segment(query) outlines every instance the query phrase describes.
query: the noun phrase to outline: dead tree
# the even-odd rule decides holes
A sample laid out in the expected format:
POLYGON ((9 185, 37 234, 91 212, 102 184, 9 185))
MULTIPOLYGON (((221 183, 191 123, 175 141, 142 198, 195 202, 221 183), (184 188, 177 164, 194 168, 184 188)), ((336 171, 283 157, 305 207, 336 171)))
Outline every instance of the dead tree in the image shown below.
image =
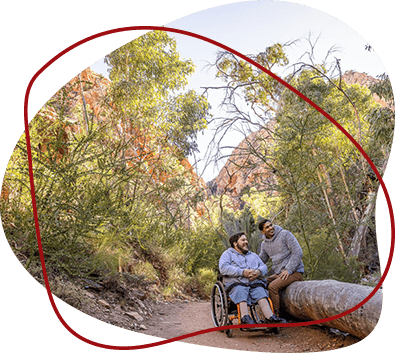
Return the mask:
MULTIPOLYGON (((319 320, 334 316, 343 313, 357 305, 361 302, 373 291, 373 287, 330 280, 316 281, 307 281, 295 282, 288 286, 283 293, 282 298, 282 302, 283 308, 287 313, 300 320, 307 321, 319 320)), ((325 326, 332 327, 351 334, 362 339, 369 335, 375 327, 379 319, 382 305, 382 291, 380 288, 370 300, 358 309, 347 315, 335 320, 324 323, 325 326)))

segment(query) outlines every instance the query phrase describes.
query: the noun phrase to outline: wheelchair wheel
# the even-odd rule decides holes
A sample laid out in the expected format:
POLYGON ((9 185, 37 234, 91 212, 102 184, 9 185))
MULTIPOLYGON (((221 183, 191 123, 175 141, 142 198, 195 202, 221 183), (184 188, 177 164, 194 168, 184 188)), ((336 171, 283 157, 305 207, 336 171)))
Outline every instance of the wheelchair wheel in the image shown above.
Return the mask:
POLYGON ((233 329, 226 329, 225 332, 227 337, 230 338, 233 336, 233 329))
POLYGON ((211 311, 213 322, 216 327, 225 326, 227 322, 228 318, 227 298, 224 286, 221 281, 217 281, 212 288, 210 297, 211 299, 211 311))

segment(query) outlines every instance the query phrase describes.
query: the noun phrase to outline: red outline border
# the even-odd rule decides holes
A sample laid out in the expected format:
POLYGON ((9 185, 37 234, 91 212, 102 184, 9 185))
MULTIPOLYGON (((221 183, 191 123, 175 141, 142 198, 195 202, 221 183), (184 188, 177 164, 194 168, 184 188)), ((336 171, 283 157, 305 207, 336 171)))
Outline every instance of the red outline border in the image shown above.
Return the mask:
MULTIPOLYGON (((387 265, 379 282, 372 292, 361 302, 352 308, 340 314, 324 319, 300 323, 292 323, 276 325, 280 327, 299 326, 305 326, 315 324, 319 324, 338 319, 353 312, 369 301, 378 290, 383 283, 388 273, 394 255, 395 230, 393 209, 388 192, 383 180, 376 167, 363 149, 347 131, 334 119, 317 105, 294 88, 271 72, 244 55, 218 42, 203 36, 194 33, 172 28, 155 26, 131 26, 105 31, 88 37, 73 44, 58 54, 49 61, 33 76, 28 85, 25 96, 24 107, 24 118, 28 157, 29 171, 31 191, 33 211, 37 238, 42 268, 48 296, 54 311, 56 315, 66 329, 77 338, 87 343, 101 348, 119 350, 131 350, 147 348, 158 346, 187 338, 214 331, 222 330, 226 327, 216 327, 180 336, 170 339, 153 343, 134 346, 115 346, 98 343, 85 338, 76 332, 64 321, 57 308, 51 293, 46 270, 41 240, 36 203, 33 175, 33 170, 30 139, 28 123, 28 101, 33 84, 40 74, 44 72, 48 67, 65 54, 77 47, 94 39, 102 37, 111 34, 122 32, 138 30, 155 30, 172 32, 196 38, 208 42, 234 54, 253 65, 272 77, 303 99, 314 108, 334 124, 357 148, 368 162, 379 181, 385 196, 390 214, 391 228, 391 244, 389 257, 387 265)), ((238 328, 249 327, 252 325, 235 325, 231 328, 238 328)), ((253 325, 259 327, 268 327, 273 325, 253 325)))

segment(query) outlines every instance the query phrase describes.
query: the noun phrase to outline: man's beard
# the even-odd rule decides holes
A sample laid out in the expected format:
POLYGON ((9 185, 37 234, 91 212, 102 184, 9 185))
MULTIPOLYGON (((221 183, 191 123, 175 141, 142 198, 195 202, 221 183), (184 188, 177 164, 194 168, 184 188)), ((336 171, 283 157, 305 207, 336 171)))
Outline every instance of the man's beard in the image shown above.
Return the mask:
POLYGON ((244 254, 246 254, 249 250, 248 249, 248 245, 246 249, 244 249, 238 246, 240 245, 236 244, 237 249, 238 249, 244 254))

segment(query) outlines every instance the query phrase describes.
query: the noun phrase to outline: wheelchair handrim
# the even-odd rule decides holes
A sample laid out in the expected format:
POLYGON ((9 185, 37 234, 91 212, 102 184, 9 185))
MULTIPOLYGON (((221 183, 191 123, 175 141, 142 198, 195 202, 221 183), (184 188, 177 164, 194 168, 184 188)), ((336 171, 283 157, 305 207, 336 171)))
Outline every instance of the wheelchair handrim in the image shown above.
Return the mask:
POLYGON ((227 316, 226 312, 226 308, 224 299, 223 292, 220 286, 216 283, 213 288, 211 294, 211 314, 213 322, 216 327, 223 326, 224 324, 223 322, 225 317, 227 316), (221 305, 221 320, 218 320, 216 309, 215 307, 217 303, 216 303, 215 299, 216 291, 218 292, 221 305))

